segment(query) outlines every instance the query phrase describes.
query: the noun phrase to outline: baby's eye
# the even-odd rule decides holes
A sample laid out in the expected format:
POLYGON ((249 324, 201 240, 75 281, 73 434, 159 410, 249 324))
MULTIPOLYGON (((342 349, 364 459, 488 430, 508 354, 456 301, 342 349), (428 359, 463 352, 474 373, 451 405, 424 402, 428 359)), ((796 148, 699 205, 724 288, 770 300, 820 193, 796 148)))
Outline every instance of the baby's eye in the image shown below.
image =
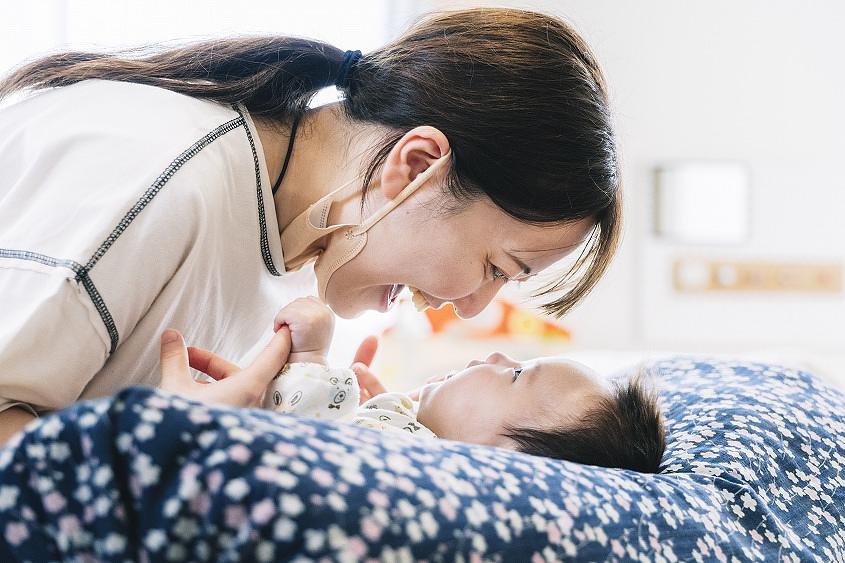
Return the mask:
POLYGON ((524 369, 520 367, 518 368, 514 368, 513 371, 514 374, 513 381, 516 381, 520 374, 521 374, 523 370, 524 369))

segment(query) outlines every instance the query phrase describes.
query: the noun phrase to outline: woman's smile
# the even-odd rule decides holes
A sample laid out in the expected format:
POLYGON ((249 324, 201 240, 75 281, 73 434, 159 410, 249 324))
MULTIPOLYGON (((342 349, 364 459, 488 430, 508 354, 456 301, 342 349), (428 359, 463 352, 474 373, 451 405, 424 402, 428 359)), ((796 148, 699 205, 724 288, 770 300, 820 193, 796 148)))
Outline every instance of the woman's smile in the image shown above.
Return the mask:
POLYGON ((393 284, 389 285, 383 286, 381 301, 381 305, 379 309, 382 312, 387 312, 395 303, 398 296, 404 289, 406 285, 400 284, 393 284))

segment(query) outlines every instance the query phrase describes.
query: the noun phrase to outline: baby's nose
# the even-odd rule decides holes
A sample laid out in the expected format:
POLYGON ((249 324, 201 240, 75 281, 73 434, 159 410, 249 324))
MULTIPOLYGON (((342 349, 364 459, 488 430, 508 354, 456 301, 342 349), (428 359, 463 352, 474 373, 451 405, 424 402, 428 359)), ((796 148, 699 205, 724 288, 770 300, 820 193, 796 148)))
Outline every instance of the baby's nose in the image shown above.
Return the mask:
POLYGON ((502 364, 509 365, 517 363, 506 355, 500 352, 494 352, 488 356, 485 361, 486 363, 495 364, 502 364))
POLYGON ((465 369, 486 363, 480 360, 472 359, 474 360, 472 360, 466 364, 465 369))

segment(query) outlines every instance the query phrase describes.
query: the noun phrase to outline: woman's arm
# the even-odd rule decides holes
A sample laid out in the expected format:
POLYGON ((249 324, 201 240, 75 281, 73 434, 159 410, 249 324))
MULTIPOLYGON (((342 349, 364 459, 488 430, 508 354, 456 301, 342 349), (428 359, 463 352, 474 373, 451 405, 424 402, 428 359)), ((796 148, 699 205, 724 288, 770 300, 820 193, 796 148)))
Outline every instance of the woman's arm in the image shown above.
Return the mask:
MULTIPOLYGON (((37 412, 60 410, 76 402, 106 361, 109 351, 109 336, 91 300, 62 267, 35 269, 39 263, 27 260, 6 259, 0 267, 0 377, 0 412, 13 407, 22 408, 29 404, 37 412)), ((0 429, 8 435, 4 423, 0 429)))
POLYGON ((12 407, 0 413, 0 446, 3 446, 8 440, 36 417, 24 409, 17 407, 12 407))

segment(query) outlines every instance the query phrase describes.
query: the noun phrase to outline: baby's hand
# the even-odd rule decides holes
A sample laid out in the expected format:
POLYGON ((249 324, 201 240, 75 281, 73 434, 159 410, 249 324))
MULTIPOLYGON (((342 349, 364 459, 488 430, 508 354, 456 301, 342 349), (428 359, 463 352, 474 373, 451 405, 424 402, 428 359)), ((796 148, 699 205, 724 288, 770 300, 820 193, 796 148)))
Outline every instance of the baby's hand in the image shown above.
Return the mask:
POLYGON ((334 325, 334 316, 330 309, 313 296, 295 300, 280 310, 274 320, 274 331, 278 331, 281 326, 287 325, 291 333, 291 352, 287 363, 308 362, 327 364, 326 358, 332 337, 334 325))

